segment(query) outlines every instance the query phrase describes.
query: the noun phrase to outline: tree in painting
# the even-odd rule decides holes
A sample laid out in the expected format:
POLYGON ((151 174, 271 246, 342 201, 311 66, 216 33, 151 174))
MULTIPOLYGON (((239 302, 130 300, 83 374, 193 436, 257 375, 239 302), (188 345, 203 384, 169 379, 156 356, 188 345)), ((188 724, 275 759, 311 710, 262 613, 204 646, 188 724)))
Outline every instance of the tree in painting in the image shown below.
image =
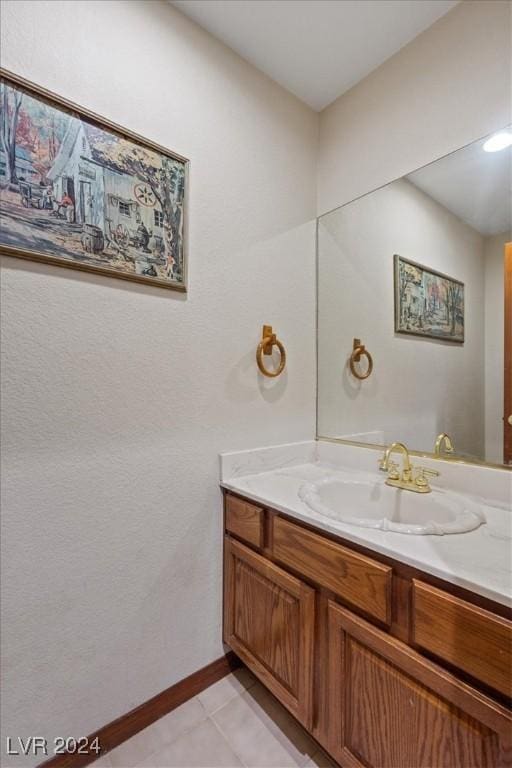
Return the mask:
POLYGON ((9 87, 3 81, 0 85, 0 102, 1 106, 0 129, 0 142, 5 158, 5 179, 8 184, 13 184, 17 182, 16 163, 16 145, 20 111, 23 95, 21 91, 17 91, 9 87))
POLYGON ((0 187, 8 186, 17 190, 19 181, 27 181, 27 173, 31 176, 33 181, 44 183, 46 174, 52 165, 59 148, 70 117, 64 113, 58 113, 43 101, 35 100, 21 90, 14 88, 2 80, 0 84, 0 187))
POLYGON ((446 303, 448 321, 450 325, 450 332, 453 336, 456 331, 456 325, 460 311, 461 302, 463 287, 460 283, 450 282, 446 282, 445 293, 445 305, 446 303))

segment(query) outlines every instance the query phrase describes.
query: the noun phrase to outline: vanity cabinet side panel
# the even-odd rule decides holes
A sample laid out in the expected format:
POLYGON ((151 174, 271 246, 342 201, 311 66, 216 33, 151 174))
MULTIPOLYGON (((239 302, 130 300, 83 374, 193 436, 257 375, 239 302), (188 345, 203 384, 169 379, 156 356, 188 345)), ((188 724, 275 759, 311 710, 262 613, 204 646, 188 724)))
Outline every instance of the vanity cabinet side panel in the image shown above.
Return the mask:
POLYGON ((224 640, 280 701, 308 728, 312 728, 313 694, 313 662, 315 619, 315 594, 313 589, 230 537, 225 537, 224 610, 224 640))
POLYGON ((511 765, 511 743, 512 715, 505 708, 471 688, 400 642, 331 601, 329 605, 329 652, 330 692, 329 751, 343 767, 388 768, 497 768, 511 765))
POLYGON ((450 663, 508 697, 512 697, 512 622, 471 604, 432 586, 415 579, 413 583, 413 643, 427 651, 450 663))

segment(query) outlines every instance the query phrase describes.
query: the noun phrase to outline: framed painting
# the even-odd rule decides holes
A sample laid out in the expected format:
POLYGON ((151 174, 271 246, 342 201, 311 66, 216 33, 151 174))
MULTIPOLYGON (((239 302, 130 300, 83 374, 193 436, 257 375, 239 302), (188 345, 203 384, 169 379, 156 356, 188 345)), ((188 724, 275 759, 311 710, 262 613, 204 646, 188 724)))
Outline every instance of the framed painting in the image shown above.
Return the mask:
POLYGON ((408 260, 395 254, 394 261, 395 332, 460 343, 464 343, 464 283, 420 264, 408 260))
POLYGON ((186 264, 188 160, 4 70, 0 70, 0 253, 186 292, 186 264))

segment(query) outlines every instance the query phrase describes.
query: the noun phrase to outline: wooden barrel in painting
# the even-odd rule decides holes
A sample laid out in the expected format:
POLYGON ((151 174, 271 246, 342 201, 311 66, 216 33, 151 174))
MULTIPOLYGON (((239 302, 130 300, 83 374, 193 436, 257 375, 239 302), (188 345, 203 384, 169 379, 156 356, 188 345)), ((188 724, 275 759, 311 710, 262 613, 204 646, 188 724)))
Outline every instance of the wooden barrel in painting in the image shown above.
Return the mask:
POLYGON ((85 251, 92 253, 101 253, 104 249, 104 236, 102 230, 95 226, 88 224, 83 224, 83 232, 81 238, 82 245, 85 251))

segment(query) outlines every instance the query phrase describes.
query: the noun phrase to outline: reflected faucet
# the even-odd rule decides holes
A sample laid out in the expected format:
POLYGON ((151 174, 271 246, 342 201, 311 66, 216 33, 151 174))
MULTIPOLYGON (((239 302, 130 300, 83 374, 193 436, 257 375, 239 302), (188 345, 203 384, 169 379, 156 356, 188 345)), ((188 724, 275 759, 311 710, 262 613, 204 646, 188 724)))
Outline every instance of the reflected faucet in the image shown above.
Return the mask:
POLYGON ((410 462, 409 452, 405 444, 398 442, 393 442, 386 450, 379 464, 380 470, 388 472, 388 476, 385 483, 390 486, 419 493, 427 493, 431 491, 427 476, 438 476, 440 472, 421 467, 413 467, 410 462), (397 464, 391 460, 391 454, 396 451, 403 453, 402 471, 400 472, 397 464))
POLYGON ((454 447, 452 441, 450 437, 447 433, 443 432, 437 436, 434 448, 434 455, 440 456, 442 453, 443 443, 444 445, 444 453, 454 453, 454 447))

